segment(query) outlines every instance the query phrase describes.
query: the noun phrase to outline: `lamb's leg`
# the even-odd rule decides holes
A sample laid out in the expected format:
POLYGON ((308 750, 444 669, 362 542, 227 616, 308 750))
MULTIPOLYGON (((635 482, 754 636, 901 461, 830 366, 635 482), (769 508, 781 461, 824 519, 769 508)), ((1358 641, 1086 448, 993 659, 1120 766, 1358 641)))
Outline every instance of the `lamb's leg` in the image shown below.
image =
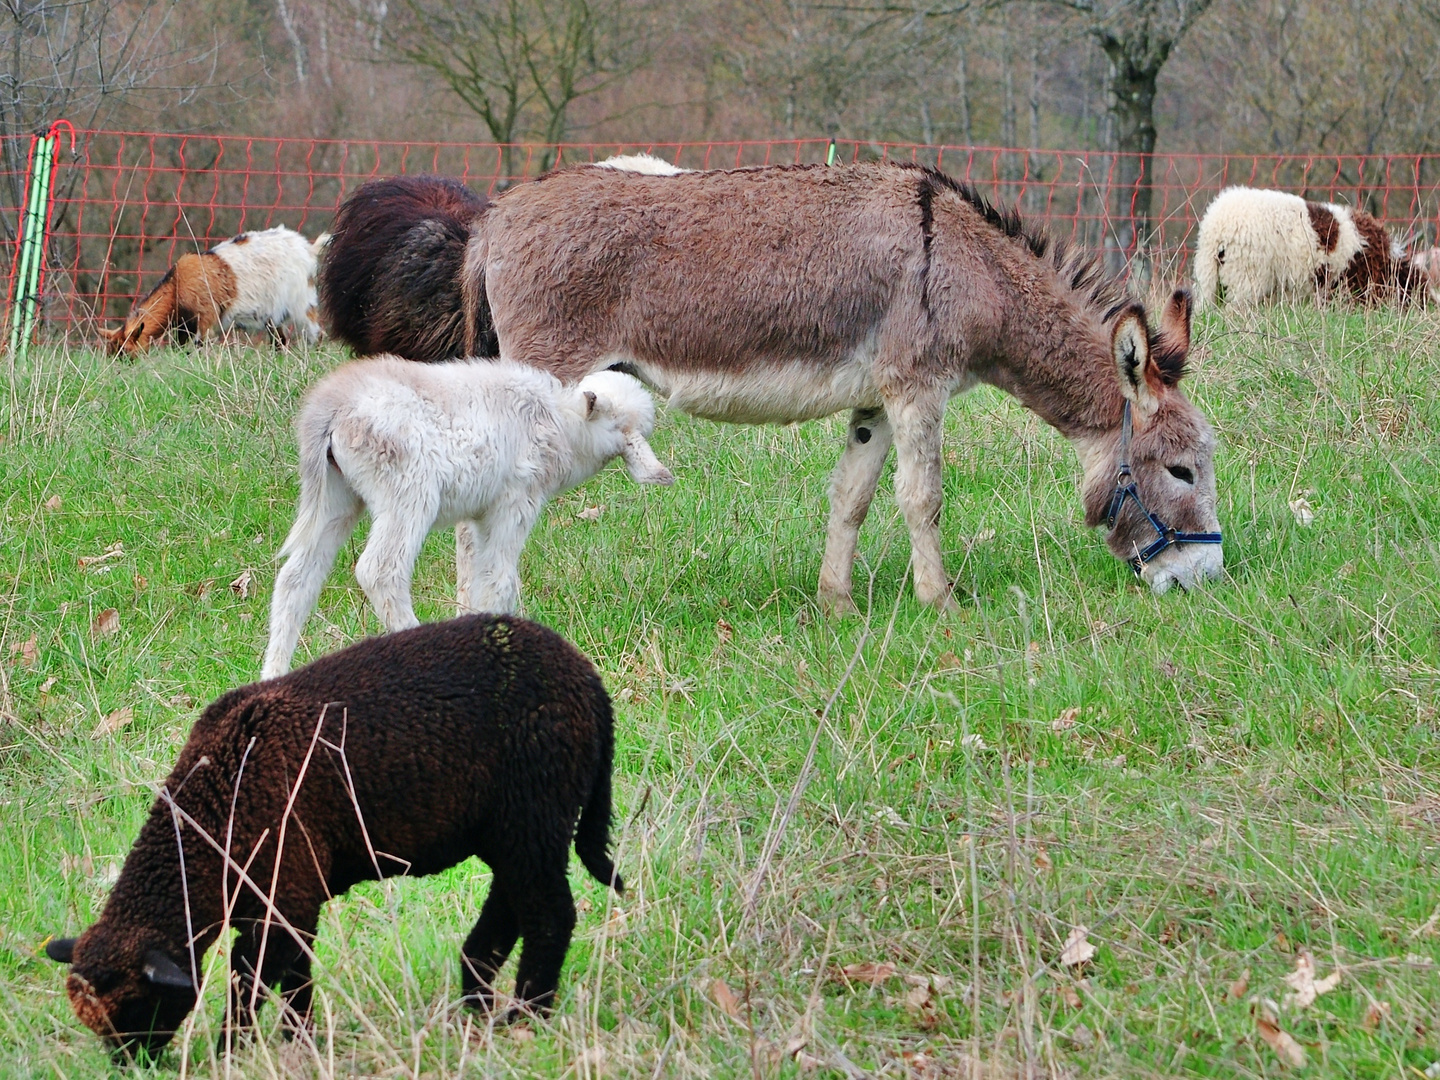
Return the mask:
POLYGON ((270 633, 261 678, 270 679, 288 671, 304 624, 315 605, 340 547, 353 529, 361 509, 360 500, 333 475, 319 493, 320 507, 309 508, 302 502, 296 521, 304 521, 309 513, 315 525, 299 541, 276 578, 270 616, 270 633))
POLYGON ((941 554, 939 525, 943 496, 942 422, 946 400, 942 395, 930 394, 900 403, 887 403, 887 412, 893 425, 897 454, 896 497, 906 521, 911 541, 911 561, 916 598, 923 603, 935 605, 943 611, 954 608, 941 554))
POLYGON ((457 587, 457 614, 462 615, 477 613, 483 610, 477 603, 476 592, 479 554, 489 542, 481 523, 474 521, 458 521, 455 527, 457 587))
MULTIPOLYGON (((467 540, 472 545, 467 553, 468 573, 462 572, 462 578, 468 578, 468 588, 462 586, 461 612, 512 612, 519 609, 521 590, 517 565, 523 548, 538 518, 543 502, 542 498, 522 496, 491 507, 486 512, 483 524, 470 523, 473 528, 467 540)), ((457 561, 460 557, 459 534, 457 530, 457 561)))
MULTIPOLYGON (((242 927, 232 950, 229 1004, 225 1026, 220 1034, 219 1050, 223 1053, 254 1028, 256 1009, 263 999, 257 988, 257 965, 260 986, 278 989, 288 1012, 283 1020, 288 1038, 309 1027, 313 990, 309 957, 288 931, 273 922, 267 937, 262 918, 242 927)), ((317 907, 308 919, 303 917, 293 925, 313 927, 319 923, 317 907)), ((305 936, 313 942, 312 928, 305 936)))
POLYGON ((367 545, 356 567, 356 577, 388 633, 420 625, 413 609, 411 590, 413 569, 434 514, 418 517, 386 510, 376 513, 367 545))
POLYGON ((516 996, 521 1008, 531 1009, 542 1016, 548 1014, 553 1004, 560 974, 576 921, 574 905, 565 873, 565 863, 561 861, 556 871, 533 878, 523 887, 514 888, 511 893, 519 924, 522 946, 516 981, 516 996))
POLYGON ((519 921, 504 894, 500 879, 496 877, 477 921, 461 949, 463 1002, 488 1014, 494 1009, 494 980, 512 950, 519 935, 519 921))
POLYGON ((855 610, 852 594, 852 571, 859 530, 867 514, 893 440, 890 422, 882 409, 856 409, 852 413, 847 432, 846 446, 832 476, 830 488, 830 513, 825 552, 819 583, 819 601, 827 612, 838 614, 855 610))

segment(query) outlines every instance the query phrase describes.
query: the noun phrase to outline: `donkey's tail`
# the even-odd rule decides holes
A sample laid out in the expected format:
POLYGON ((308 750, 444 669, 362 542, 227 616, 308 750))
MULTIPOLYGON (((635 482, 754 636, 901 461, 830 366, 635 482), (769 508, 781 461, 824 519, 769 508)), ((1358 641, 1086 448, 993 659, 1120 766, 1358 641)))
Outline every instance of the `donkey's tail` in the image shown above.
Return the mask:
POLYGON ((613 720, 609 700, 602 689, 601 698, 603 714, 600 718, 601 752, 589 798, 581 813, 575 836, 575 849, 582 863, 595 879, 623 894, 625 886, 609 855, 610 838, 609 834, 612 812, 611 772, 613 757, 613 720))

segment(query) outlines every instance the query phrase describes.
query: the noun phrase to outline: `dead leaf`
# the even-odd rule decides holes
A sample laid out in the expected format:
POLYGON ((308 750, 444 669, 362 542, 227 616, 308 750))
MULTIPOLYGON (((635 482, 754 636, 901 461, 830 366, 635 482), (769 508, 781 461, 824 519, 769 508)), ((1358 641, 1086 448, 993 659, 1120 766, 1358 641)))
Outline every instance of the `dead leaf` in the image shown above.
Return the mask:
POLYGON ((62 506, 62 498, 57 494, 51 496, 44 504, 45 509, 52 512, 56 512, 60 510, 62 506))
POLYGON ((229 587, 241 600, 248 599, 251 590, 252 580, 252 571, 246 568, 237 578, 230 582, 229 587))
POLYGON ((1172 919, 1167 921, 1158 938, 1159 945, 1168 945, 1174 942, 1178 939, 1179 931, 1179 926, 1177 921, 1172 919))
POLYGON ((1368 1007, 1363 1022, 1365 1027, 1369 1030, 1376 1030, 1386 1021, 1390 1020, 1392 1008, 1390 1002, 1371 1002, 1368 1007))
POLYGON ((863 962, 850 964, 838 969, 836 973, 838 981, 879 985, 895 977, 897 973, 896 964, 888 962, 863 962))
POLYGON ((1097 951, 1095 946, 1087 940, 1088 927, 1078 924, 1068 935, 1062 948, 1060 959, 1061 963, 1066 966, 1080 966, 1090 961, 1097 951))
POLYGON ((512 1039, 517 1042, 526 1043, 533 1041, 536 1037, 535 1032, 527 1025, 514 1025, 509 1028, 509 1034, 512 1039))
POLYGON ((207 579, 202 581, 195 586, 195 594, 198 598, 203 599, 207 597, 214 585, 214 580, 207 579))
POLYGON ((1064 1035, 1067 1040, 1076 1050, 1085 1050, 1090 1048, 1094 1045, 1095 1039, 1094 1035, 1086 1025, 1078 1024, 1064 1035))
POLYGON ((50 692, 58 682, 58 676, 51 676, 44 681, 38 691, 42 697, 50 692))
POLYGON ((113 608, 107 608, 97 616, 92 624, 92 637, 107 637, 116 634, 120 629, 120 619, 118 611, 113 608))
POLYGON ((1277 950, 1288 954, 1294 951, 1287 936, 1282 932, 1277 932, 1273 941, 1274 945, 1277 950))
POLYGON ((939 670, 959 669, 964 666, 962 660, 952 651, 946 651, 939 656, 936 661, 936 665, 939 670))
POLYGON ((740 1001, 722 978, 715 978, 712 982, 710 988, 711 995, 718 1007, 732 1018, 739 1019, 741 1015, 740 1001))
POLYGON ((146 577, 137 573, 133 577, 133 584, 136 591, 144 591, 148 586, 148 581, 146 577))
POLYGON ((1306 1064, 1307 1056, 1303 1047, 1287 1032, 1280 1027, 1277 1019, 1266 1004, 1260 1003, 1255 1010, 1258 1031, 1261 1037, 1271 1048, 1283 1063, 1299 1068, 1306 1064))
POLYGON ((34 667, 39 661, 38 638, 33 634, 29 639, 23 642, 11 643, 12 663, 18 662, 26 667, 34 667))
POLYGON ((577 900, 575 905, 577 913, 582 914, 589 914, 593 909, 593 905, 589 898, 583 896, 577 900))
POLYGON ((820 1066, 824 1064, 823 1060, 802 1050, 795 1054, 795 1060, 800 1069, 805 1072, 811 1072, 817 1070, 820 1066))
POLYGON ((1080 707, 1070 707, 1063 710, 1051 723, 1052 731, 1059 733, 1070 730, 1076 726, 1081 712, 1080 707))
POLYGON ((904 1001, 906 1007, 914 1013, 917 1024, 922 1030, 931 1031, 940 1024, 940 1016, 927 978, 923 985, 915 986, 905 994, 904 1001))
POLYGON ((103 735, 113 735, 130 724, 133 720, 133 710, 131 706, 124 706, 106 715, 97 727, 95 734, 97 737, 103 735))
POLYGON ((1230 1000, 1235 1001, 1242 999, 1248 991, 1251 972, 1247 967, 1238 978, 1229 984, 1227 991, 1230 1000))
POLYGON ((1053 870, 1054 866, 1044 846, 1040 846, 1034 858, 1034 865, 1036 869, 1045 872, 1053 870))
POLYGON ((1063 983, 1059 985, 1059 992, 1066 1006, 1072 1009, 1077 1009, 1081 1008, 1083 1003, 1076 989, 1070 983, 1063 983))
POLYGON ((733 627, 724 619, 722 618, 717 621, 716 627, 719 644, 724 645, 728 644, 733 638, 733 627))
POLYGON ((1335 988, 1341 980, 1342 972, 1338 968, 1323 979, 1316 980, 1313 957, 1307 949, 1301 949, 1297 957, 1295 970, 1284 977, 1284 981, 1295 991, 1285 996, 1283 1003, 1286 1008, 1306 1008, 1313 1004, 1317 997, 1335 988))
POLYGON ((123 542, 118 541, 105 548, 104 553, 98 556, 82 557, 78 559, 79 565, 82 569, 101 564, 117 558, 123 558, 125 553, 123 549, 123 542))
POLYGON ((1314 510, 1303 493, 1288 504, 1297 525, 1301 527, 1309 527, 1313 525, 1315 518, 1314 510))
POLYGON ((577 518, 581 520, 598 521, 605 509, 603 505, 598 505, 584 508, 577 513, 577 518))

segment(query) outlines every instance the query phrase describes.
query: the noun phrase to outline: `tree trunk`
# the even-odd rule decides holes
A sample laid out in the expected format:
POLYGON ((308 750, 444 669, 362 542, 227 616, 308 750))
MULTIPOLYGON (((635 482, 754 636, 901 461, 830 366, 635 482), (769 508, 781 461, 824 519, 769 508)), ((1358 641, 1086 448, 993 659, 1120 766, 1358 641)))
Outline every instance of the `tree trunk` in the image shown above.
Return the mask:
POLYGON ((1138 62, 1130 55, 1125 42, 1106 36, 1099 41, 1109 60, 1110 115, 1112 119, 1113 149, 1117 152, 1114 218, 1119 248, 1128 258, 1143 257, 1152 240, 1153 155, 1156 142, 1154 111, 1157 83, 1164 57, 1138 62))

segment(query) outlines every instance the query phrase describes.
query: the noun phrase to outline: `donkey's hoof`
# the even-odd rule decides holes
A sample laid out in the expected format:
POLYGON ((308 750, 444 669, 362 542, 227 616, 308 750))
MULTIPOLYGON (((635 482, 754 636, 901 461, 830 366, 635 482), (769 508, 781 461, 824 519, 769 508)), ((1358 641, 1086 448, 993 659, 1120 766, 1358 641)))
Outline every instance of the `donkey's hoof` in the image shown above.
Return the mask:
POLYGON ((850 592, 833 594, 821 593, 818 598, 819 605, 825 616, 832 618, 839 618, 858 614, 859 610, 850 592))

